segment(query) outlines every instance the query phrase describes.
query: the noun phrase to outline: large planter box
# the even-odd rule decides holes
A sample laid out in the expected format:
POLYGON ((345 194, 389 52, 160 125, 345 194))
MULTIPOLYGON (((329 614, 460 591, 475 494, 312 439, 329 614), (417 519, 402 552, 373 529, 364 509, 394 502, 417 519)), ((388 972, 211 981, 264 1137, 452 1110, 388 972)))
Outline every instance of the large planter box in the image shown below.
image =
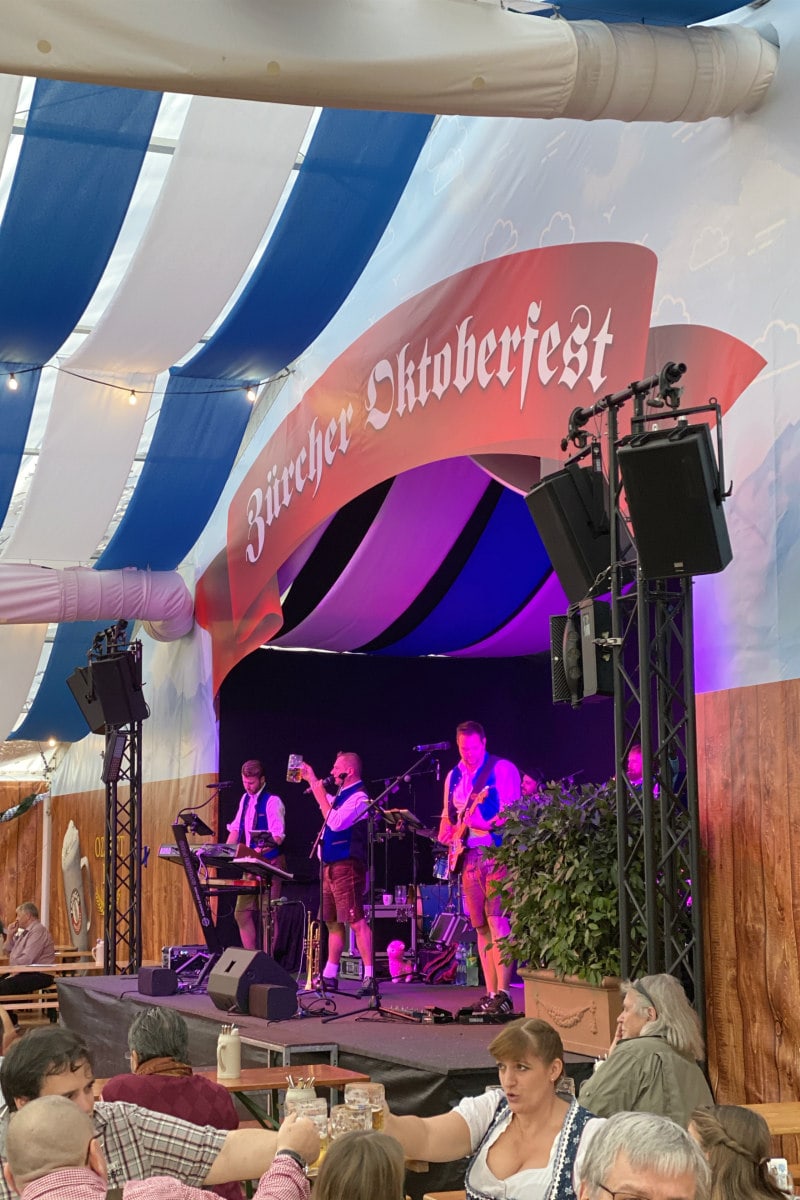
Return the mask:
POLYGON ((622 1008, 622 998, 619 979, 605 978, 598 988, 575 977, 557 979, 552 971, 522 969, 518 971, 524 982, 524 1009, 526 1017, 538 1017, 547 1021, 557 1029, 566 1050, 596 1057, 605 1055, 614 1036, 617 1020, 622 1008))

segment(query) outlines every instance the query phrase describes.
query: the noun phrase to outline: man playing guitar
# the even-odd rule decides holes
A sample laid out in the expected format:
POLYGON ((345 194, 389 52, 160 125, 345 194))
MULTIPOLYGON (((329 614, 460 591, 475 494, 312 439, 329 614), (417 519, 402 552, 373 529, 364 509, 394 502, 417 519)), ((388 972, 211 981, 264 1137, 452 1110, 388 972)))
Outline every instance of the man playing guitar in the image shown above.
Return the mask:
POLYGON ((509 922, 501 911, 499 899, 488 894, 494 874, 490 848, 500 844, 504 810, 520 797, 520 774, 510 761, 487 754, 484 728, 476 722, 468 721, 457 726, 456 739, 461 761, 447 774, 444 789, 444 803, 438 836, 440 842, 448 846, 448 859, 451 871, 461 870, 464 909, 476 933, 478 952, 488 991, 476 1007, 484 1012, 502 1014, 514 1011, 508 989, 512 966, 501 961, 499 940, 509 934, 509 922))

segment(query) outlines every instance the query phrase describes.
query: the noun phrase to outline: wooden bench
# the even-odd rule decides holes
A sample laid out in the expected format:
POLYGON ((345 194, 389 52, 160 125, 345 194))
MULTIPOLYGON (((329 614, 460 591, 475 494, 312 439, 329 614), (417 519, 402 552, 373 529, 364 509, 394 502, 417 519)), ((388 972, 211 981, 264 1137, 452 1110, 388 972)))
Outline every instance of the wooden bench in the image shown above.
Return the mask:
POLYGON ((45 1024, 51 1022, 51 1014, 58 1015, 58 994, 55 983, 49 987, 40 991, 11 995, 3 1000, 3 1006, 7 1011, 14 1012, 17 1016, 20 1026, 45 1024))

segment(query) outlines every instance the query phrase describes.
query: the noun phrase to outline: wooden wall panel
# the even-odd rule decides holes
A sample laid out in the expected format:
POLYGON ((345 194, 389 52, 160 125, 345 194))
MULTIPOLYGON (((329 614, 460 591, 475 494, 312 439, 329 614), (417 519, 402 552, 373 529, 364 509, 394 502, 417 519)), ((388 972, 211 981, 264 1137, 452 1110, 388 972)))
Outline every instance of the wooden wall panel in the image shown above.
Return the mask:
MULTIPOLYGON (((704 875, 709 1070, 716 1098, 721 1103, 761 1102, 800 1098, 797 1058, 800 1045, 800 965, 797 941, 800 922, 800 680, 698 696, 698 747, 704 875)), ((794 1162, 798 1157, 786 1148, 794 1162)))
MULTIPOLYGON (((143 958, 159 961, 163 945, 203 943, 201 931, 181 867, 158 858, 159 845, 173 842, 171 824, 181 809, 205 803, 209 799, 205 786, 211 776, 202 776, 187 780, 144 784, 142 801, 143 813, 143 844, 149 849, 142 875, 142 924, 143 958)), ((61 872, 61 846, 70 818, 79 829, 81 854, 90 860, 92 919, 90 945, 102 934, 102 917, 104 866, 104 789, 91 792, 56 797, 53 801, 53 869, 51 877, 51 928, 56 942, 70 942, 69 929, 61 872)), ((216 828, 216 800, 203 810, 203 818, 211 828, 216 828)))
MULTIPOLYGON (((18 818, 0 824, 0 917, 6 925, 13 920, 17 905, 27 900, 40 904, 41 858, 43 818, 43 805, 39 804, 18 818)), ((0 813, 15 806, 32 793, 39 793, 46 790, 45 783, 27 782, 0 782, 0 813)))

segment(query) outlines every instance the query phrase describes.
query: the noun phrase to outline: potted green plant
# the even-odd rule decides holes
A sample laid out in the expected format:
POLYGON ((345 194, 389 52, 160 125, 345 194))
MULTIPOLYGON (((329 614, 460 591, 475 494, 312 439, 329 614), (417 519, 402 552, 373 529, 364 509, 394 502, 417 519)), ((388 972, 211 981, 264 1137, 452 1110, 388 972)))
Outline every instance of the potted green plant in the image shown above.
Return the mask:
MULTIPOLYGON (((525 985, 525 1015, 543 1017, 557 1026, 567 1049, 593 1055, 607 1050, 621 1006, 618 897, 617 810, 614 780, 599 784, 550 783, 537 798, 520 801, 507 810, 502 845, 494 851, 495 862, 506 870, 499 887, 512 928, 503 951, 507 959, 517 959, 525 985)), ((643 906, 643 865, 634 858, 632 884, 635 899, 643 906)), ((636 829, 629 831, 637 844, 636 829)), ((641 931, 631 930, 634 940, 641 931)))

